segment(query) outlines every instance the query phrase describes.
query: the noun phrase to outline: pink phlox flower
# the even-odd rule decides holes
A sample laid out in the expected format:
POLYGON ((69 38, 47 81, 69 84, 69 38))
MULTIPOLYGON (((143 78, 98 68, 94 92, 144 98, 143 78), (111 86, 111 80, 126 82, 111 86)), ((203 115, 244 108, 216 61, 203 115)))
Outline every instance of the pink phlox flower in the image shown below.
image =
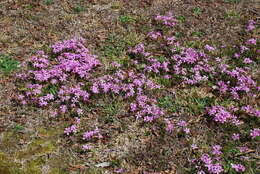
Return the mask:
POLYGON ((172 27, 176 25, 177 21, 177 19, 173 16, 171 12, 170 12, 165 15, 156 15, 155 18, 156 21, 160 21, 161 22, 165 25, 172 27))
POLYGON ((80 124, 81 120, 80 118, 76 117, 75 118, 76 124, 80 124))
POLYGON ((78 125, 73 125, 67 128, 65 128, 64 133, 64 134, 69 135, 77 132, 78 127, 76 126, 78 125))
POLYGON ((217 84, 219 87, 220 92, 223 93, 227 92, 228 90, 228 85, 223 81, 219 81, 217 84))
POLYGON ((207 154, 203 154, 200 159, 200 160, 206 164, 211 164, 212 162, 211 157, 207 154))
POLYGON ((206 167, 207 167, 209 172, 213 174, 219 174, 223 172, 224 170, 222 166, 220 165, 222 164, 217 163, 215 164, 207 164, 206 167))
POLYGON ((235 53, 234 56, 235 58, 239 58, 241 55, 239 53, 235 53))
POLYGON ((174 126, 171 122, 170 120, 166 119, 165 118, 166 125, 167 123, 166 130, 167 132, 172 133, 172 131, 174 127, 174 126))
POLYGON ((254 115, 258 117, 260 117, 260 110, 256 109, 255 110, 252 106, 248 105, 247 106, 243 106, 241 109, 247 113, 250 114, 254 115))
POLYGON ((212 154, 217 155, 218 156, 222 154, 222 152, 220 150, 223 148, 219 145, 214 145, 212 148, 212 154))
POLYGON ((240 52, 243 53, 247 51, 248 50, 250 49, 243 45, 241 46, 240 47, 240 52))
POLYGON ((215 50, 215 48, 209 45, 205 45, 205 47, 204 48, 209 51, 211 52, 215 50))
POLYGON ((249 149, 248 147, 244 146, 240 147, 237 147, 241 153, 247 152, 249 149))
POLYGON ((118 63, 114 61, 114 62, 111 63, 112 66, 117 68, 121 67, 121 64, 118 63))
POLYGON ((51 111, 50 114, 51 117, 56 117, 58 114, 58 112, 56 111, 51 111))
POLYGON ((231 138, 235 141, 240 139, 240 134, 234 133, 231 138))
POLYGON ((125 170, 123 168, 119 168, 115 170, 115 173, 123 173, 125 170))
POLYGON ((189 134, 190 133, 190 129, 188 128, 184 128, 183 131, 187 134, 189 134))
POLYGON ((62 113, 66 113, 67 111, 67 106, 66 105, 62 105, 60 106, 60 110, 62 113))
POLYGON ((253 61, 249 58, 245 58, 243 61, 243 63, 248 64, 252 63, 253 61))
POLYGON ((248 40, 247 40, 246 44, 251 45, 256 45, 257 44, 257 40, 253 38, 252 38, 248 40))
POLYGON ((178 126, 182 127, 186 127, 187 126, 187 122, 183 120, 181 120, 180 122, 179 120, 178 126))
POLYGON ((260 136, 260 129, 258 128, 254 128, 256 129, 252 129, 250 132, 250 135, 253 139, 260 136))
POLYGON ((84 151, 88 150, 92 148, 93 147, 87 144, 86 144, 82 146, 82 148, 84 151))
POLYGON ((249 20, 248 23, 247 27, 247 31, 251 31, 255 29, 255 26, 253 26, 257 23, 253 20, 249 20))
POLYGON ((89 131, 84 133, 83 136, 83 140, 87 140, 90 139, 95 136, 98 135, 97 137, 99 138, 103 138, 102 137, 98 128, 94 129, 96 130, 89 131))
POLYGON ((77 109, 77 113, 78 115, 82 115, 83 114, 83 110, 81 109, 77 109))
POLYGON ((153 31, 148 33, 148 37, 149 37, 154 40, 159 39, 157 38, 161 37, 161 33, 156 31, 153 31))
POLYGON ((244 172, 245 171, 245 167, 241 164, 235 164, 231 163, 231 167, 234 169, 235 169, 236 172, 244 172))

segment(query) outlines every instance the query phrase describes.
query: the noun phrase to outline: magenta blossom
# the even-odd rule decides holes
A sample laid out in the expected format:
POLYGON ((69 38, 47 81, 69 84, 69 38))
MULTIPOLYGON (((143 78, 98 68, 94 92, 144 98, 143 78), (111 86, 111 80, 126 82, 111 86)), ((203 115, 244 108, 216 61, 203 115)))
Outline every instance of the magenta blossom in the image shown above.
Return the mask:
POLYGON ((212 154, 216 155, 217 156, 221 155, 222 153, 220 150, 223 148, 219 145, 214 145, 212 148, 212 154))
POLYGON ((235 169, 236 172, 244 172, 245 171, 245 167, 241 164, 235 164, 231 163, 231 167, 234 169, 235 169))
POLYGON ((206 167, 207 167, 209 172, 213 174, 219 174, 223 172, 224 170, 222 166, 220 165, 222 164, 217 163, 215 164, 207 164, 206 167))
POLYGON ((249 45, 256 45, 257 41, 256 39, 252 38, 253 39, 249 39, 246 43, 249 45))
POLYGON ((235 141, 240 139, 240 134, 234 133, 231 138, 235 141))
POLYGON ((211 157, 207 154, 203 154, 200 159, 202 161, 206 164, 211 164, 212 162, 212 161, 211 157))
POLYGON ((209 45, 205 45, 205 49, 209 51, 210 51, 210 52, 215 50, 215 48, 209 45))
POLYGON ((260 136, 260 129, 258 128, 251 130, 250 135, 253 139, 260 136))
POLYGON ((86 144, 82 146, 82 148, 84 151, 88 150, 92 148, 93 147, 87 144, 86 144))
POLYGON ((255 26, 253 26, 257 23, 253 20, 249 20, 247 27, 247 31, 251 31, 255 29, 255 26))

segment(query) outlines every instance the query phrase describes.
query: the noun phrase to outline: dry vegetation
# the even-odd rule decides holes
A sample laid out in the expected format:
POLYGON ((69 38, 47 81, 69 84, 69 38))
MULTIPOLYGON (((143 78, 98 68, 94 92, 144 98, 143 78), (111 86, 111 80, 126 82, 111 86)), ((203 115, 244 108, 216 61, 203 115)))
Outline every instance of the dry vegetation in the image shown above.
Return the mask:
MULTIPOLYGON (((183 45, 197 49, 203 49, 206 44, 219 48, 223 45, 240 45, 250 38, 257 38, 258 42, 255 50, 259 49, 259 5, 258 1, 220 0, 72 0, 0 0, 0 60, 8 59, 11 63, 8 72, 0 71, 0 174, 30 174, 125 173, 133 174, 144 173, 166 173, 170 174, 195 173, 195 168, 190 161, 194 156, 194 150, 190 149, 191 144, 196 144, 203 150, 210 150, 211 146, 218 143, 223 143, 226 151, 235 153, 229 143, 231 134, 225 133, 234 130, 220 126, 206 115, 205 108, 211 106, 211 101, 232 104, 237 102, 217 98, 207 85, 199 85, 183 86, 178 84, 170 85, 162 82, 163 89, 153 92, 159 102, 159 106, 166 110, 164 117, 171 120, 175 124, 184 119, 191 130, 189 136, 179 130, 175 130, 171 133, 167 132, 164 118, 159 119, 152 123, 145 123, 141 121, 136 121, 134 114, 128 111, 129 102, 118 97, 107 95, 91 98, 89 104, 83 106, 84 113, 81 117, 81 130, 91 130, 97 127, 101 130, 103 138, 91 141, 92 148, 88 151, 82 151, 82 134, 71 136, 64 135, 64 129, 68 127, 75 121, 71 118, 65 115, 52 119, 49 112, 52 108, 41 108, 31 105, 21 105, 17 99, 18 88, 20 83, 16 78, 15 74, 20 71, 21 67, 17 67, 16 62, 23 62, 27 60, 39 50, 50 52, 49 46, 56 42, 69 39, 75 36, 86 39, 86 46, 92 54, 97 55, 103 66, 98 68, 95 75, 102 75, 109 71, 112 62, 116 61, 126 66, 124 69, 137 71, 134 66, 128 64, 131 58, 128 52, 128 47, 133 47, 142 42, 147 42, 147 33, 153 29, 153 19, 156 14, 165 14, 170 11, 178 20, 175 35, 183 45), (249 33, 245 31, 249 20, 258 21, 255 31, 249 33)), ((249 160, 244 164, 247 168, 245 173, 252 174, 259 172, 259 138, 250 143, 245 136, 239 145, 249 145, 249 150, 244 154, 237 153, 236 155, 243 155, 249 160)), ((259 83, 259 53, 253 56, 256 64, 252 69, 252 76, 259 83)), ((242 100, 259 109, 259 92, 258 96, 253 99, 247 96, 242 100)), ((210 56, 222 55, 224 59, 228 59, 231 53, 219 50, 210 56)), ((249 125, 259 129, 259 116, 249 125)), ((160 77, 151 75, 151 79, 160 83, 160 77)), ((235 171, 225 171, 231 174, 235 171)))

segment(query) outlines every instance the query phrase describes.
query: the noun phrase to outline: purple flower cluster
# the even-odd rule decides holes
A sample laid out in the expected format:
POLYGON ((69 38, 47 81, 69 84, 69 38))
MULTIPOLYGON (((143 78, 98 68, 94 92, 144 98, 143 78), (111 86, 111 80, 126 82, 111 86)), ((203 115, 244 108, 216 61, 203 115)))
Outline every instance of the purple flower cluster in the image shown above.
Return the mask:
POLYGON ((244 146, 240 147, 237 147, 240 152, 243 153, 247 152, 249 149, 248 147, 244 146))
POLYGON ((93 79, 93 84, 91 88, 91 91, 96 94, 101 93, 109 93, 109 92, 119 95, 117 94, 122 94, 125 98, 134 97, 132 96, 142 95, 144 91, 144 89, 157 89, 161 87, 152 81, 147 78, 144 74, 136 73, 132 71, 130 71, 118 70, 117 72, 111 75, 106 75, 93 79))
POLYGON ((211 52, 216 50, 215 49, 215 48, 209 45, 205 45, 205 49, 211 52))
POLYGON ((234 169, 235 169, 236 172, 244 172, 245 171, 245 167, 241 164, 235 164, 231 163, 231 167, 234 169))
MULTIPOLYGON (((212 150, 211 154, 213 155, 210 155, 207 153, 202 154, 199 159, 195 159, 191 161, 194 163, 195 161, 197 164, 196 168, 198 168, 200 174, 201 173, 206 173, 203 171, 207 170, 209 172, 207 173, 215 174, 219 174, 224 172, 224 169, 221 163, 220 162, 222 153, 221 151, 222 147, 219 145, 214 145, 213 147, 212 145, 212 150)), ((241 164, 235 164, 231 163, 231 168, 235 169, 236 172, 243 172, 246 170, 244 166, 241 164)))
POLYGON ((222 152, 220 150, 223 148, 219 145, 215 145, 213 146, 212 147, 212 154, 215 154, 213 155, 218 156, 222 154, 222 152))
POLYGON ((137 44, 136 46, 132 48, 130 47, 128 51, 129 53, 138 54, 142 55, 146 57, 150 56, 150 53, 148 52, 146 52, 145 47, 146 46, 142 43, 137 44))
POLYGON ((83 135, 83 140, 88 140, 94 137, 100 138, 104 138, 103 137, 101 134, 99 129, 97 128, 94 130, 85 132, 83 135))
POLYGON ((249 20, 248 23, 247 27, 247 31, 251 31, 255 29, 255 26, 253 26, 257 23, 253 20, 249 20))
POLYGON ((57 55, 54 61, 50 62, 47 55, 45 55, 43 51, 39 51, 37 56, 33 56, 29 62, 34 66, 35 70, 31 70, 28 75, 33 79, 42 82, 52 81, 55 83, 62 82, 66 81, 69 76, 73 74, 77 75, 81 78, 88 79, 90 73, 94 68, 100 64, 100 63, 96 56, 90 54, 88 49, 83 45, 83 40, 74 38, 72 39, 57 43, 52 46, 53 50, 53 53, 57 54, 57 55))
POLYGON ((125 99, 130 98, 136 99, 130 106, 130 112, 136 112, 135 117, 136 115, 136 119, 143 118, 145 122, 149 122, 163 115, 163 111, 156 105, 157 101, 154 99, 150 98, 144 94, 145 89, 157 89, 161 87, 152 81, 147 78, 144 74, 137 73, 130 71, 119 70, 113 74, 109 75, 102 76, 93 80, 93 84, 91 90, 94 94, 105 93, 112 93, 118 95, 122 95, 125 99))
MULTIPOLYGON (((120 64, 116 62, 111 62, 112 70, 100 76, 94 76, 95 70, 101 64, 95 55, 90 54, 89 50, 84 45, 84 39, 80 38, 75 38, 57 43, 51 46, 52 51, 49 55, 42 51, 38 51, 36 55, 26 62, 28 70, 17 75, 22 83, 18 97, 22 104, 36 104, 37 106, 44 107, 52 106, 50 116, 55 117, 59 114, 69 114, 82 116, 84 112, 81 106, 88 102, 91 97, 95 97, 101 94, 119 96, 124 101, 130 102, 129 107, 130 112, 134 113, 136 119, 140 119, 146 122, 151 122, 165 115, 165 111, 159 107, 156 99, 150 95, 150 90, 162 88, 160 86, 149 79, 149 75, 155 75, 170 80, 177 80, 182 86, 197 85, 206 82, 214 83, 210 89, 214 90, 217 89, 217 94, 231 96, 235 103, 245 95, 255 99, 260 88, 257 83, 251 75, 251 67, 257 64, 256 58, 249 53, 253 47, 257 46, 257 39, 254 38, 248 39, 244 45, 232 47, 237 50, 233 55, 231 63, 226 60, 219 57, 215 58, 210 58, 217 49, 209 45, 205 45, 205 52, 184 46, 173 35, 173 31, 156 30, 148 33, 146 41, 154 43, 152 44, 140 43, 134 47, 129 49, 129 53, 133 56, 133 63, 139 68, 135 69, 130 68, 126 69, 120 64), (243 65, 237 66, 236 61, 243 65)), ((229 123, 240 126, 243 122, 238 119, 237 115, 241 110, 246 113, 258 117, 260 116, 260 111, 249 105, 239 108, 234 106, 226 107, 218 105, 212 105, 207 111, 214 121, 220 123, 229 123)), ((207 173, 218 174, 224 172, 221 159, 223 154, 221 145, 213 145, 210 153, 203 153, 198 160, 197 157, 194 161, 198 162, 200 173, 207 173)), ((165 15, 157 15, 154 20, 164 29, 171 29, 178 22, 171 12, 165 15)), ((176 123, 176 120, 164 119, 166 124, 166 131, 172 133, 173 129, 177 128, 186 134, 190 133, 187 122, 182 120, 176 123)), ((63 131, 65 135, 72 135, 80 132, 80 119, 75 116, 73 123, 63 131)), ((92 140, 92 138, 103 138, 99 129, 84 132, 82 139, 86 141, 92 140)), ((250 135, 254 140, 260 136, 260 128, 251 129, 250 135)), ((237 172, 241 172, 245 171, 245 167, 240 164, 231 164, 231 167, 237 172)), ((251 31, 255 29, 255 22, 250 20, 246 30, 251 31)), ((231 137, 234 141, 240 139, 240 134, 234 133, 231 137)), ((92 146, 86 144, 81 147, 84 151, 89 150, 92 146)), ((198 149, 197 145, 193 143, 192 150, 198 149)))
POLYGON ((182 48, 182 51, 178 54, 176 54, 172 56, 172 60, 174 61, 173 69, 174 71, 173 72, 174 74, 182 76, 183 82, 185 84, 189 84, 191 85, 199 83, 204 81, 208 81, 208 74, 212 72, 213 68, 209 64, 208 60, 208 56, 203 52, 199 52, 192 48, 182 48))
POLYGON ((254 62, 249 58, 245 58, 243 62, 243 63, 248 64, 250 64, 254 62))
POLYGON ((243 123, 242 121, 238 120, 237 116, 234 115, 228 111, 222 106, 212 106, 208 111, 209 115, 213 117, 214 121, 224 124, 222 123, 233 123, 231 124, 239 125, 243 123))
POLYGON ((115 170, 115 173, 123 173, 125 170, 123 168, 119 168, 115 170))
POLYGON ((257 44, 257 40, 253 38, 252 38, 248 40, 247 40, 246 44, 251 45, 256 45, 257 44))
POLYGON ((240 99, 241 94, 244 93, 250 95, 250 91, 252 97, 255 90, 257 90, 257 84, 247 72, 247 69, 245 68, 238 68, 238 67, 229 70, 229 65, 221 63, 218 67, 219 68, 219 72, 216 74, 220 77, 226 77, 225 80, 226 81, 221 80, 217 82, 218 88, 221 93, 226 94, 224 93, 228 93, 235 99, 240 99))
POLYGON ((191 146, 192 150, 194 150, 198 149, 198 145, 196 144, 192 144, 191 146))
POLYGON ((71 87, 67 85, 68 86, 61 86, 57 93, 58 95, 58 99, 56 102, 61 105, 62 105, 62 103, 69 103, 69 105, 67 104, 67 107, 74 108, 76 109, 77 113, 82 113, 82 110, 78 109, 77 109, 81 102, 87 102, 89 98, 89 93, 82 89, 80 89, 84 87, 84 85, 83 83, 79 83, 75 86, 71 86, 71 87))
MULTIPOLYGON (((203 153, 198 160, 197 158, 196 158, 191 161, 194 163, 196 163, 196 167, 199 171, 199 173, 206 173, 203 171, 207 170, 209 174, 210 173, 215 174, 219 174, 223 172, 224 170, 222 164, 220 164, 221 157, 222 153, 221 151, 222 147, 219 145, 213 145, 212 148, 211 155, 208 153, 203 153)), ((196 145, 191 149, 198 149, 197 145, 196 145)))
POLYGON ((156 119, 162 116, 163 116, 164 113, 162 109, 156 105, 157 101, 154 99, 152 99, 145 95, 138 95, 135 102, 130 104, 130 109, 132 112, 136 112, 135 117, 136 115, 136 119, 138 119, 143 118, 145 122, 151 122, 156 119))
POLYGON ((233 138, 231 139, 235 141, 240 139, 240 134, 234 133, 231 138, 233 138))
POLYGON ((75 122, 77 122, 69 127, 65 128, 64 133, 64 134, 69 135, 71 135, 77 133, 78 129, 78 125, 80 124, 80 119, 77 117, 75 117, 75 122))
POLYGON ((252 129, 250 133, 250 135, 253 139, 260 136, 260 129, 258 128, 254 128, 256 129, 252 129))
POLYGON ((21 102, 25 104, 27 103, 36 104, 41 107, 44 107, 50 104, 55 104, 59 106, 61 113, 65 113, 71 108, 75 109, 79 107, 79 103, 83 101, 84 102, 88 101, 89 95, 87 91, 81 89, 85 85, 79 80, 88 80, 93 69, 99 65, 100 63, 96 56, 90 54, 88 49, 83 45, 83 38, 73 39, 57 43, 52 46, 52 51, 51 55, 55 53, 55 58, 50 58, 54 56, 49 56, 42 51, 38 51, 36 56, 33 56, 27 63, 29 70, 24 73, 19 74, 18 76, 25 84, 25 90, 22 90, 18 97, 21 102), (76 85, 70 85, 76 81, 76 85))
POLYGON ((208 169, 209 172, 213 174, 219 174, 223 172, 224 170, 221 164, 220 163, 216 163, 214 164, 208 164, 206 165, 208 169))
POLYGON ((162 36, 163 35, 159 32, 157 31, 153 31, 148 33, 148 37, 149 37, 153 40, 157 40, 158 38, 162 36))
POLYGON ((168 133, 172 133, 173 129, 174 129, 174 125, 169 119, 165 119, 166 125, 166 130, 168 133))
POLYGON ((135 47, 129 50, 131 54, 135 55, 138 63, 142 64, 145 72, 152 72, 157 74, 161 74, 168 79, 172 77, 172 75, 176 75, 182 78, 184 84, 195 84, 209 80, 207 75, 213 71, 213 66, 209 65, 208 56, 203 52, 199 52, 192 48, 181 47, 177 41, 172 37, 163 37, 166 46, 170 44, 174 47, 167 53, 172 55, 167 57, 163 56, 158 56, 153 54, 146 51, 144 44, 139 44, 135 47))
POLYGON ((190 128, 187 127, 188 125, 186 121, 182 120, 180 120, 175 126, 173 123, 170 119, 165 119, 166 126, 166 130, 168 133, 172 133, 173 129, 175 128, 179 128, 178 131, 181 131, 185 133, 185 134, 189 134, 190 132, 190 128))
POLYGON ((87 144, 86 144, 82 146, 82 148, 84 151, 88 150, 92 148, 93 147, 87 144))
POLYGON ((255 110, 252 106, 248 105, 245 105, 247 106, 243 106, 241 109, 241 110, 246 112, 248 114, 255 115, 253 116, 260 117, 260 110, 256 109, 255 110))
POLYGON ((176 25, 177 21, 177 20, 170 11, 169 13, 168 13, 165 15, 157 15, 155 16, 155 20, 163 24, 164 25, 172 27, 176 25))
POLYGON ((186 126, 188 125, 186 121, 182 120, 177 123, 177 124, 183 131, 184 132, 187 134, 191 133, 190 132, 190 129, 186 126))
POLYGON ((200 159, 204 164, 204 165, 207 169, 209 173, 215 174, 219 174, 223 172, 224 170, 221 164, 219 163, 215 163, 214 165, 212 158, 207 154, 203 154, 200 159))
POLYGON ((69 135, 77 132, 78 127, 76 126, 78 125, 73 125, 67 128, 65 128, 64 133, 64 134, 69 135))
POLYGON ((229 89, 228 86, 229 83, 226 84, 225 82, 221 80, 222 81, 218 81, 217 84, 218 88, 221 93, 226 93, 228 90, 229 89))
MULTIPOLYGON (((180 79, 182 84, 194 85, 211 80, 215 84, 212 89, 215 90, 215 86, 217 86, 220 93, 228 96, 232 96, 233 99, 239 100, 244 95, 255 97, 255 92, 260 90, 256 82, 250 74, 251 69, 247 66, 255 64, 254 57, 242 57, 251 51, 251 47, 256 45, 257 39, 252 38, 246 41, 246 46, 243 45, 239 47, 234 44, 234 49, 240 49, 239 53, 235 53, 234 57, 237 59, 241 59, 244 64, 242 67, 238 66, 231 66, 227 64, 219 57, 214 60, 217 62, 212 62, 212 58, 204 52, 182 46, 172 34, 171 32, 168 33, 164 31, 157 32, 156 30, 148 33, 148 37, 158 41, 158 45, 141 43, 132 48, 129 49, 129 53, 133 55, 135 59, 134 63, 143 68, 144 72, 151 72, 157 75, 162 75, 163 78, 170 80, 174 78, 180 79)), ((205 45, 205 50, 211 52, 217 49, 209 45, 205 45)), ((156 16, 156 20, 163 19, 163 16, 156 16)), ((252 20, 249 24, 253 24, 252 20)))

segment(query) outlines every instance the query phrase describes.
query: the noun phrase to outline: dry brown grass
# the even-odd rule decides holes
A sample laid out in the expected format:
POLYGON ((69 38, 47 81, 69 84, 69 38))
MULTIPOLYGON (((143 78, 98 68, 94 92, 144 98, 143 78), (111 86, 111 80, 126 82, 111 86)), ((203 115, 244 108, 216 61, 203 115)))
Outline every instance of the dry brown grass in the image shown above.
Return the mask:
MULTIPOLYGON (((134 0, 130 1, 122 0, 101 0, 81 1, 59 0, 50 5, 46 5, 45 1, 23 0, 6 0, 0 2, 0 54, 12 54, 14 59, 21 61, 25 60, 36 51, 57 41, 67 39, 75 35, 81 36, 87 39, 88 47, 101 57, 102 53, 101 48, 108 44, 106 40, 112 34, 132 39, 132 42, 137 42, 143 37, 145 32, 140 29, 144 23, 148 23, 154 14, 171 10, 177 16, 185 16, 185 23, 180 25, 180 31, 184 33, 183 42, 196 39, 203 43, 214 43, 237 42, 243 35, 243 27, 249 16, 255 17, 245 4, 238 9, 237 5, 224 3, 219 1, 213 2, 189 0, 134 0), (119 16, 124 14, 131 15, 138 19, 135 23, 124 26, 119 22, 119 16), (192 36, 193 31, 199 31, 205 33, 201 39, 192 36), (200 16, 194 15, 192 9, 197 6, 203 11, 200 16), (78 13, 74 10, 76 6, 80 6, 83 10, 78 13), (232 14, 225 18, 225 14, 232 14)), ((77 153, 80 144, 73 144, 61 134, 66 123, 58 120, 54 121, 50 120, 46 111, 36 108, 18 105, 13 99, 16 93, 14 75, 5 76, 0 73, 0 174, 15 174, 23 170, 27 174, 46 173, 50 174, 67 173, 112 173, 117 166, 124 166, 129 174, 140 173, 144 171, 154 171, 166 173, 185 173, 185 169, 189 167, 184 160, 190 156, 188 150, 182 148, 185 140, 176 136, 160 136, 160 131, 156 131, 147 137, 148 127, 137 124, 131 116, 117 115, 111 123, 104 123, 101 108, 89 113, 84 120, 86 126, 97 125, 109 136, 103 141, 93 144, 95 149, 85 154, 77 153), (96 164, 107 161, 112 161, 114 166, 105 170, 101 169, 92 169, 96 164), (16 165, 11 169, 8 164, 16 165), (21 131, 16 125, 22 125, 21 131), (169 155, 164 154, 169 151, 169 155), (41 153, 34 152, 39 150, 41 153)), ((201 141, 206 138, 202 136, 206 131, 202 125, 197 124, 201 141)))

